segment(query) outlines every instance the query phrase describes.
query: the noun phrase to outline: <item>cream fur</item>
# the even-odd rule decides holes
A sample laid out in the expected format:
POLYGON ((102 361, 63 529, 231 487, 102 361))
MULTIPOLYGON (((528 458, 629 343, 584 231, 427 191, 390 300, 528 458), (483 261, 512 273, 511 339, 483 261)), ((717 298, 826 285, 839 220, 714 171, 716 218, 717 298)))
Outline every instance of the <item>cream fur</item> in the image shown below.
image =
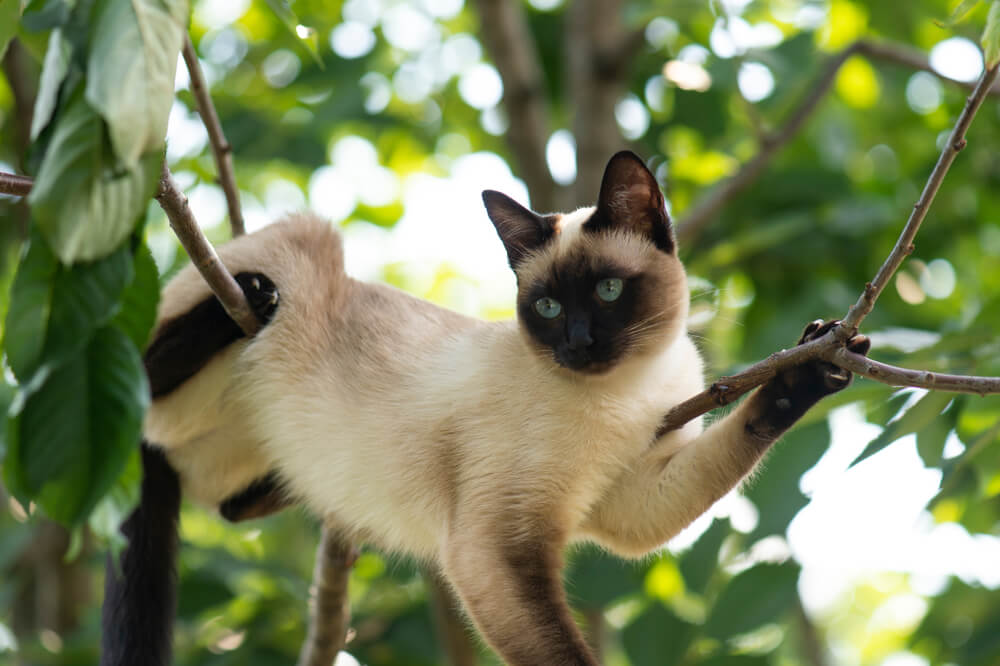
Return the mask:
MULTIPOLYGON (((274 468, 289 482, 291 492, 323 519, 380 547, 436 562, 455 585, 477 623, 495 646, 530 629, 530 613, 498 592, 515 574, 499 555, 504 542, 533 542, 543 532, 556 553, 570 540, 592 539, 626 556, 639 556, 668 540, 750 472, 759 454, 746 453, 741 417, 730 417, 703 433, 700 419, 652 443, 652 434, 669 408, 703 389, 702 360, 682 326, 688 298, 683 288, 676 331, 661 347, 597 376, 575 376, 530 349, 515 322, 487 323, 449 312, 388 287, 357 282, 343 274, 340 239, 326 223, 302 214, 219 248, 229 271, 259 270, 276 282, 281 299, 275 318, 252 341, 235 344, 172 394, 153 403, 145 422, 146 439, 164 447, 190 495, 212 506, 274 468)), ((176 317, 210 294, 195 270, 187 268, 167 286, 161 303, 160 322, 176 317)), ((579 224, 590 212, 585 209, 562 217, 558 251, 566 251, 579 236, 579 224)))

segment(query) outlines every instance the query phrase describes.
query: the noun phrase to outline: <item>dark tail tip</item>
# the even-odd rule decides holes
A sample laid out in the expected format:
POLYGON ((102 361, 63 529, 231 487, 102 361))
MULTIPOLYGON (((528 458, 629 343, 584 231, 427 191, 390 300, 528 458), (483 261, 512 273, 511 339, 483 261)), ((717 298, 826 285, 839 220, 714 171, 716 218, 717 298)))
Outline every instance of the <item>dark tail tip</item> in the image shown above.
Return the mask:
POLYGON ((180 486, 178 474, 169 464, 162 450, 150 446, 144 442, 142 446, 143 478, 139 505, 120 528, 128 543, 117 566, 109 557, 107 569, 102 617, 103 628, 101 666, 168 666, 171 660, 172 646, 172 628, 176 605, 176 577, 175 564, 178 545, 178 524, 180 504, 180 486))

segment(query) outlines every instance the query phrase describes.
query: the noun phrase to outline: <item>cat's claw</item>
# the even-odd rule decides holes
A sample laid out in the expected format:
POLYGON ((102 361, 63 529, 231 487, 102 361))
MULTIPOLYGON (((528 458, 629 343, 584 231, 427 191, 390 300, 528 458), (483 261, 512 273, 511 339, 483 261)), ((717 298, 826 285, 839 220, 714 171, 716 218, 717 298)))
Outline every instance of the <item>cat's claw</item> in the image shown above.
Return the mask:
MULTIPOLYGON (((804 365, 813 365, 827 393, 837 392, 848 386, 851 382, 854 373, 826 361, 812 361, 804 365)), ((832 320, 825 322, 821 320, 815 320, 806 326, 799 340, 799 345, 821 338, 834 328, 840 324, 840 320, 832 320)), ((851 337, 846 343, 846 347, 849 351, 866 356, 871 346, 871 340, 865 335, 858 334, 851 337)))

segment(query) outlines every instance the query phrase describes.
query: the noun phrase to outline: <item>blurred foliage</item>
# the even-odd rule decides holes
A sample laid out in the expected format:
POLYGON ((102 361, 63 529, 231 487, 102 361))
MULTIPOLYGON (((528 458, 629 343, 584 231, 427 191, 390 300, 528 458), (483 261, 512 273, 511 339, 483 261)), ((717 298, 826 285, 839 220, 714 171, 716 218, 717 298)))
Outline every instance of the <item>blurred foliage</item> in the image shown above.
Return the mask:
MULTIPOLYGON (((0 405, 18 415, 0 438, 6 488, 0 519, 0 664, 95 664, 103 557, 89 533, 110 537, 133 498, 139 469, 129 449, 142 401, 134 355, 146 339, 156 285, 150 255, 165 281, 183 262, 157 206, 136 207, 148 198, 161 145, 142 93, 122 83, 115 105, 104 108, 86 67, 99 46, 114 54, 105 36, 135 33, 125 17, 107 13, 117 0, 0 0, 0 47, 17 34, 0 79, 0 169, 49 179, 29 217, 22 201, 0 195, 0 317, 6 353, 0 405), (63 544, 46 570, 39 546, 46 515, 79 525, 90 512, 89 527, 74 529, 75 564, 62 563, 63 544), (98 245, 75 245, 78 227, 62 224, 84 213, 85 201, 122 212, 98 245), (83 584, 53 592, 44 582, 71 565, 82 572, 83 584), (125 406, 112 410, 88 385, 117 382, 125 406), (59 622, 34 615, 54 593, 67 618, 59 622), (38 96, 34 127, 21 90, 38 96), (49 413, 74 408, 76 421, 49 413)), ((883 431, 848 455, 875 459, 915 437, 917 453, 940 487, 921 515, 983 552, 1000 552, 1000 398, 912 393, 863 381, 816 407, 770 456, 739 505, 752 509, 698 522, 701 535, 691 545, 628 564, 590 547, 574 548, 566 575, 568 594, 583 615, 601 617, 607 664, 996 664, 1000 658, 1000 591, 963 560, 972 550, 942 550, 934 582, 905 571, 871 573, 814 608, 803 609, 805 572, 785 537, 808 498, 806 475, 830 447, 830 410, 845 406, 883 431)), ((290 207, 313 206, 351 229, 391 229, 406 209, 402 192, 420 174, 448 177, 461 156, 487 150, 509 160, 503 109, 477 96, 474 84, 487 70, 475 7, 460 0, 239 2, 195 1, 189 25, 235 158, 238 183, 251 222, 290 207), (376 190, 331 205, 318 174, 357 166, 333 161, 355 137, 367 142, 378 164, 376 190)), ((692 278, 692 322, 713 374, 730 372, 793 342, 806 321, 844 314, 892 247, 966 95, 965 88, 897 64, 855 55, 840 70, 831 93, 752 187, 732 201, 682 253, 692 278)), ((625 19, 646 38, 626 74, 632 113, 621 113, 625 144, 652 160, 678 220, 715 183, 749 160, 809 91, 828 56, 863 37, 938 53, 940 66, 969 79, 952 45, 973 47, 997 11, 993 2, 838 0, 674 1, 629 1, 625 19), (664 76, 664 63, 682 59, 711 82, 685 90, 664 76)), ((880 360, 939 371, 1000 375, 1000 111, 993 97, 982 108, 904 267, 865 323, 880 360)), ((294 511, 235 528, 194 507, 184 508, 176 664, 291 664, 303 639, 317 525, 294 511)), ((366 551, 353 570, 351 655, 371 665, 443 663, 425 585, 415 564, 366 551)), ((222 222, 213 165, 182 71, 171 116, 167 157, 205 224, 222 222)), ((538 2, 525 7, 546 76, 553 129, 568 127, 573 109, 565 88, 565 2, 538 2)), ((476 283, 451 265, 414 268, 386 263, 376 276, 455 307, 476 283)), ((509 307, 475 300, 484 314, 510 313, 509 307)), ((845 553, 871 548, 861 537, 843 545, 845 553)), ((222 225, 207 229, 214 242, 227 238, 222 225)), ((885 478, 887 497, 905 479, 885 478)))

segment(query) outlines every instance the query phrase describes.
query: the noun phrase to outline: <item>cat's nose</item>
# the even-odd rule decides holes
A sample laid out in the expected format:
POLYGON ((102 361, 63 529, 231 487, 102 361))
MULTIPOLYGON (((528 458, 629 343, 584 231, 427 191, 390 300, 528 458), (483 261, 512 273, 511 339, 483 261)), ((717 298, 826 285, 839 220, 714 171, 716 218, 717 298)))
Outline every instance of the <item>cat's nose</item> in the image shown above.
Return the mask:
POLYGON ((584 349, 590 346, 594 342, 589 332, 590 328, 590 323, 588 319, 581 317, 574 317, 568 322, 567 339, 567 346, 569 350, 576 351, 584 349))

